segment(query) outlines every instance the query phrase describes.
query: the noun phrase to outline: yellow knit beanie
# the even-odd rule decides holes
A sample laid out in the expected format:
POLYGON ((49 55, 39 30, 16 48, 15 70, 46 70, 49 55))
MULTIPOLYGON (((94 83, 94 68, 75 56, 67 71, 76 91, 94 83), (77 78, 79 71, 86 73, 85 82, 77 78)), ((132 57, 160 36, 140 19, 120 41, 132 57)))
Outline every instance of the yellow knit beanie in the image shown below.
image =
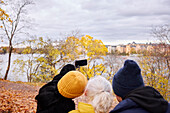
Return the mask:
POLYGON ((79 96, 83 94, 85 88, 87 83, 87 79, 81 72, 77 71, 71 71, 67 73, 66 73, 59 81, 57 85, 59 93, 63 96, 67 98, 74 98, 79 96))

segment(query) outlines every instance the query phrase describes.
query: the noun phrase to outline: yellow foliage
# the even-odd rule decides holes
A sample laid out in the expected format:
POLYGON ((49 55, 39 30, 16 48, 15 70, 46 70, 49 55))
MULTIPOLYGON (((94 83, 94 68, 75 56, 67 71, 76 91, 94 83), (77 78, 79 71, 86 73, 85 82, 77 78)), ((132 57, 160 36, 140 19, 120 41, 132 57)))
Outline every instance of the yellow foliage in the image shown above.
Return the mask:
MULTIPOLYGON (((0 19, 1 21, 6 20, 11 23, 12 23, 12 21, 9 17, 9 16, 4 10, 0 8, 0 19)), ((1 0, 0 2, 0 6, 2 4, 5 4, 4 1, 1 0)), ((2 28, 1 26, 0 28, 2 28)))
POLYGON ((164 59, 161 59, 161 56, 159 60, 159 57, 147 56, 145 56, 139 60, 140 66, 142 69, 142 74, 144 77, 145 84, 151 86, 155 88, 162 94, 165 99, 170 100, 170 80, 168 79, 168 75, 169 71, 165 64, 163 64, 167 62, 164 62, 164 59))
POLYGON ((4 1, 0 0, 0 4, 4 3, 4 1))
MULTIPOLYGON (((74 61, 78 59, 87 58, 88 60, 88 65, 84 67, 80 67, 80 71, 88 77, 86 78, 90 78, 96 75, 101 75, 106 72, 106 67, 101 63, 103 62, 96 64, 95 61, 100 60, 104 61, 104 56, 106 55, 107 49, 101 40, 93 39, 93 37, 92 37, 88 35, 81 37, 80 39, 73 36, 67 37, 68 38, 64 42, 59 45, 55 46, 52 45, 52 42, 49 42, 43 39, 43 37, 40 37, 36 40, 27 40, 27 43, 31 44, 33 44, 28 47, 24 49, 22 53, 28 55, 26 54, 31 54, 33 55, 34 53, 39 54, 31 58, 34 59, 29 61, 25 61, 28 65, 21 65, 20 67, 21 69, 21 66, 29 68, 29 64, 30 65, 32 65, 32 72, 29 72, 30 76, 34 77, 33 78, 33 81, 38 82, 38 81, 49 82, 47 81, 53 78, 51 77, 57 74, 59 69, 56 69, 55 66, 59 64, 62 65, 61 62, 66 64, 74 61), (36 49, 31 48, 36 46, 36 49), (31 63, 34 63, 33 66, 31 63)), ((21 59, 19 62, 22 63, 21 59)))
POLYGON ((88 35, 86 35, 82 37, 81 38, 79 42, 80 46, 81 44, 82 50, 84 55, 87 56, 88 62, 89 60, 87 67, 82 67, 81 66, 80 71, 83 73, 88 77, 86 78, 90 78, 96 75, 101 75, 101 74, 106 72, 105 69, 105 67, 101 64, 95 64, 92 66, 89 65, 92 64, 95 60, 100 59, 104 59, 103 57, 106 55, 107 49, 101 40, 93 39, 94 38, 88 35))

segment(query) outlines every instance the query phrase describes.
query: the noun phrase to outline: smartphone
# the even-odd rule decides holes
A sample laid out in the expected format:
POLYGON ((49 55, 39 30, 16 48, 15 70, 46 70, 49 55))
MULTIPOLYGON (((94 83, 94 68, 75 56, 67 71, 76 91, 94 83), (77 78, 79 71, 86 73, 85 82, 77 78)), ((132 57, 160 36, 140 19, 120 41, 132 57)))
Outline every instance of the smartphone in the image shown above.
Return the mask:
POLYGON ((84 60, 76 60, 75 63, 75 67, 78 68, 81 66, 83 66, 87 65, 87 59, 82 59, 84 60))

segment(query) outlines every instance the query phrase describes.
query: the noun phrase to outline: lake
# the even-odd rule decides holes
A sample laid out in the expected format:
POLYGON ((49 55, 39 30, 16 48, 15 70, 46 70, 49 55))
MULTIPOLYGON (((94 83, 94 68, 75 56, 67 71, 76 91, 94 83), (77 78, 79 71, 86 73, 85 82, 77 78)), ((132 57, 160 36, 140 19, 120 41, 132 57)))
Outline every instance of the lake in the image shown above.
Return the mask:
MULTIPOLYGON (((26 60, 27 58, 26 56, 28 55, 20 54, 14 54, 13 52, 11 59, 11 65, 10 70, 8 76, 8 80, 13 81, 18 81, 27 82, 27 76, 25 75, 20 75, 19 73, 15 73, 13 72, 14 68, 14 66, 13 61, 19 58, 20 59, 26 60)), ((7 66, 8 60, 8 54, 0 54, 0 78, 3 78, 5 74, 7 66)), ((138 57, 130 56, 120 56, 120 60, 124 60, 123 61, 127 59, 131 59, 136 60, 137 58, 138 57)), ((120 64, 118 65, 122 65, 124 64, 120 64)), ((99 60, 98 62, 100 62, 99 60)))

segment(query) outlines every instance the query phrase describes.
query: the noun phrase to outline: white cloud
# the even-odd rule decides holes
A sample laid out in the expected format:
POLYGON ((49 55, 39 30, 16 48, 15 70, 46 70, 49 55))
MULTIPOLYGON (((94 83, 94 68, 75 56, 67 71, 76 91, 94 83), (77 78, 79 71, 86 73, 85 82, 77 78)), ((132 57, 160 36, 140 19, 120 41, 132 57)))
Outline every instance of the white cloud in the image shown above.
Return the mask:
POLYGON ((57 37, 61 33, 67 33, 73 30, 78 28, 83 34, 87 34, 92 36, 97 39, 101 39, 104 42, 112 42, 115 40, 148 40, 150 37, 149 33, 150 33, 151 26, 169 24, 170 14, 170 1, 168 0, 47 0, 37 0, 36 5, 32 7, 31 13, 30 15, 35 19, 35 23, 38 23, 37 29, 34 33, 42 36, 57 37))

